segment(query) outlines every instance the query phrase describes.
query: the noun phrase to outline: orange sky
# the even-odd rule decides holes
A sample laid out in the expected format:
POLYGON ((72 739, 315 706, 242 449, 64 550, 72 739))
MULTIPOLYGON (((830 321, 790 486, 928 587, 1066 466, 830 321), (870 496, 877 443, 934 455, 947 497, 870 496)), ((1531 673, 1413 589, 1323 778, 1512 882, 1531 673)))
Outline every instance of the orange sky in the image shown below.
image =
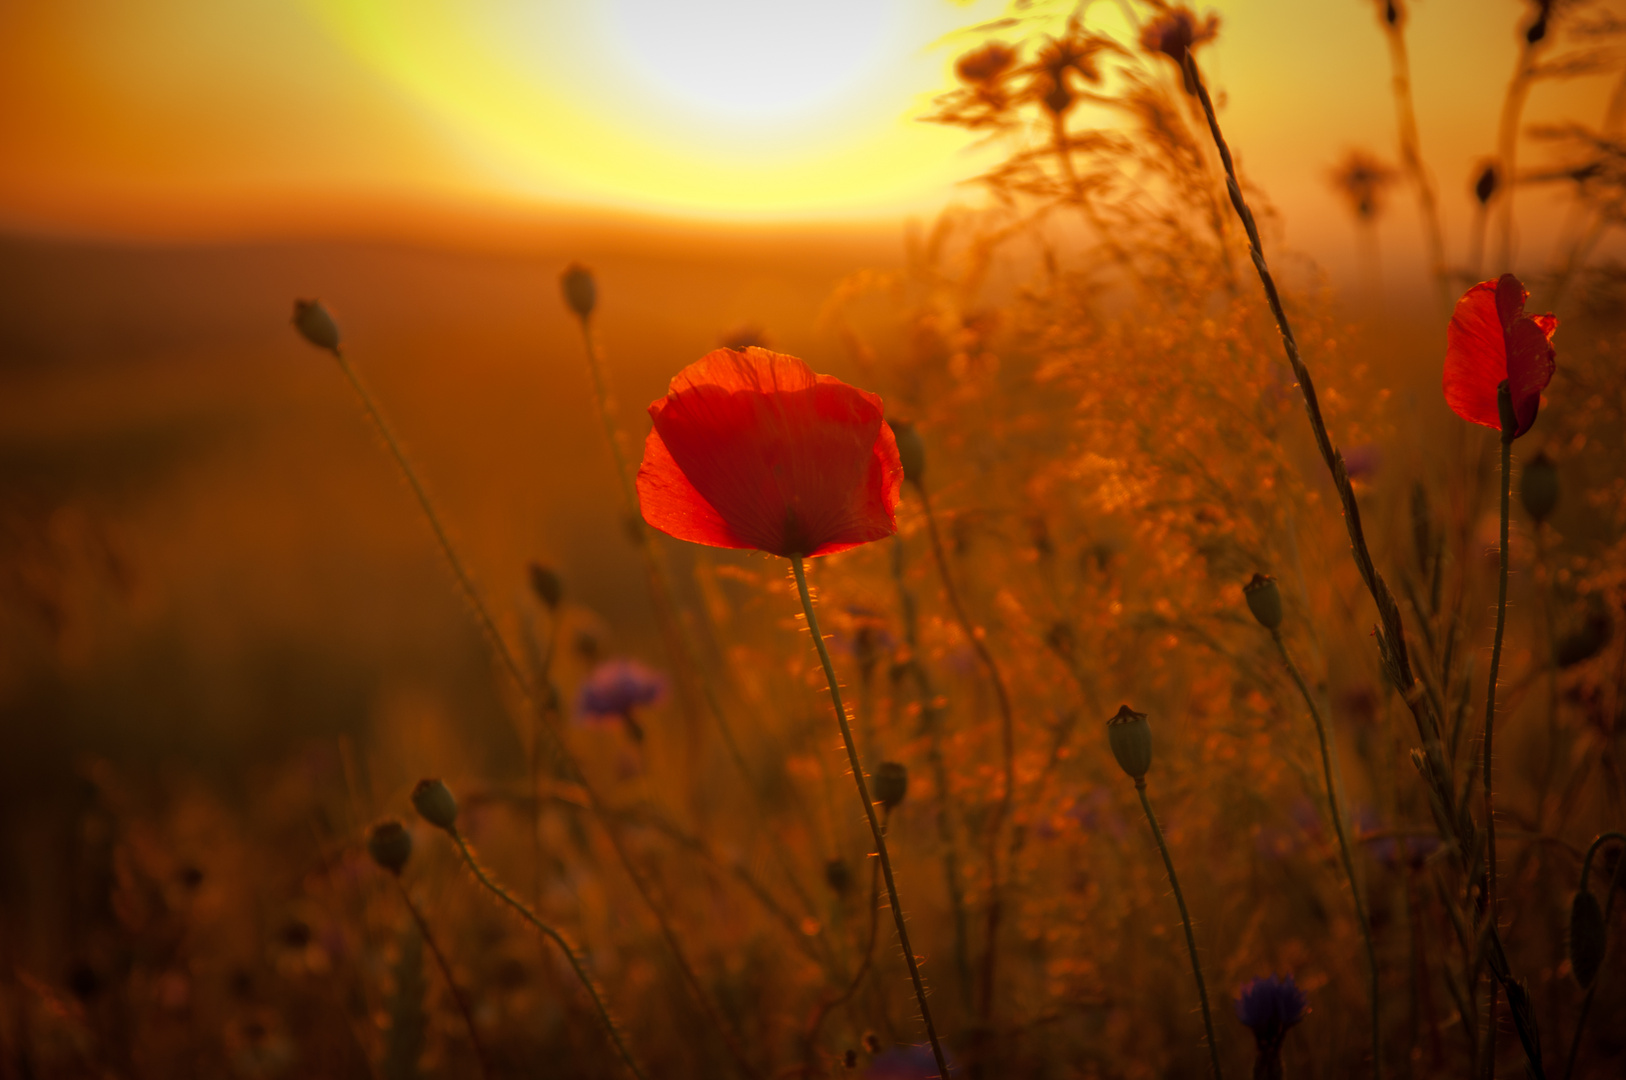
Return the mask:
MULTIPOLYGON (((839 0, 783 6, 751 0, 602 0, 593 4, 507 0, 57 0, 0 7, 0 228, 164 238, 417 231, 437 217, 503 219, 585 211, 749 221, 894 221, 970 195, 953 187, 979 163, 963 135, 913 120, 948 81, 957 43, 944 35, 1003 10, 998 0, 839 0)), ((1226 127, 1250 174, 1282 209, 1290 242, 1336 261, 1354 246, 1346 216, 1325 186, 1326 168, 1350 146, 1366 145, 1394 158, 1387 55, 1368 0, 1231 0, 1213 6, 1225 20, 1220 44, 1203 54, 1213 82, 1226 93, 1226 127)), ((1422 139, 1442 192, 1448 232, 1459 244, 1467 225, 1466 183, 1474 161, 1489 151, 1525 5, 1515 0, 1431 0, 1413 5, 1412 46, 1422 139)), ((1541 88, 1532 99, 1529 118, 1573 116, 1596 123, 1609 84, 1594 77, 1541 88)), ((1394 246, 1407 247, 1416 231, 1403 210, 1388 227, 1394 246)), ((1090 19, 1122 26, 1116 3, 1100 2, 1090 19)))

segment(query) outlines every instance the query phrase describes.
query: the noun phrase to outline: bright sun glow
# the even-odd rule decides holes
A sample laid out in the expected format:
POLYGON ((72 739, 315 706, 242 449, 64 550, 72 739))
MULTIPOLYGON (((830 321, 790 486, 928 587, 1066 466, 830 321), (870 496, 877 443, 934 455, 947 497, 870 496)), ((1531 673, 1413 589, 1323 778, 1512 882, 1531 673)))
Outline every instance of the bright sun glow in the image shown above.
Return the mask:
POLYGON ((762 0, 615 0, 608 10, 613 40, 654 87, 697 109, 730 118, 772 119, 827 107, 885 62, 900 12, 899 4, 869 0, 825 0, 816 4, 767 3, 762 0))

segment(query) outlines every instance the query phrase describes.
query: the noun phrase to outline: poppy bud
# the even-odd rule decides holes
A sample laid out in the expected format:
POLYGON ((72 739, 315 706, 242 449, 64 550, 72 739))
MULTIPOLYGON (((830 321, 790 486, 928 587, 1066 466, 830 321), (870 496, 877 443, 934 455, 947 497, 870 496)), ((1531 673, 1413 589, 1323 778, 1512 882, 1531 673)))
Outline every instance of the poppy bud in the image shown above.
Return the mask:
POLYGON ((1598 655, 1608 643, 1612 634, 1612 624, 1607 610, 1594 601, 1589 607, 1581 627, 1560 639, 1555 648, 1555 659, 1558 666, 1565 669, 1578 665, 1598 655))
POLYGON ((337 354, 340 342, 339 330, 331 315, 318 300, 296 299, 293 320, 294 326, 307 341, 316 346, 337 354))
POLYGON ((906 480, 918 486, 923 478, 925 467, 925 455, 923 442, 914 425, 906 421, 896 420, 889 422, 892 429, 906 480))
POLYGON ((1073 102, 1073 94, 1067 86, 1064 78, 1057 77, 1043 98, 1043 103, 1053 113, 1059 116, 1065 113, 1070 107, 1073 102))
POLYGON ((539 600, 551 611, 556 611, 562 598, 562 584, 557 573, 550 568, 533 561, 529 566, 529 577, 532 590, 539 600))
POLYGON ((882 761, 879 766, 875 775, 873 784, 875 797, 889 812, 903 801, 907 793, 908 781, 907 769, 903 764, 891 761, 882 761))
POLYGON ((1489 163, 1484 166, 1474 186, 1474 193, 1481 206, 1488 204, 1496 192, 1498 185, 1498 175, 1495 163, 1489 163))
POLYGON ((852 877, 850 869, 844 859, 838 857, 829 860, 825 867, 825 879, 830 888, 839 895, 845 895, 850 889, 852 882, 852 877))
POLYGON ((567 306, 580 318, 585 320, 590 316, 596 306, 596 284, 592 271, 578 263, 572 263, 563 272, 560 279, 561 289, 567 306))
POLYGON ((1146 714, 1133 711, 1128 705, 1123 705, 1117 713, 1107 721, 1109 744, 1116 759, 1125 772, 1138 783, 1143 780, 1152 763, 1152 740, 1146 714))
POLYGON ((1544 14, 1536 20, 1526 31, 1527 44, 1534 46, 1545 38, 1547 31, 1547 22, 1544 14))
POLYGON ((400 821, 391 819, 379 823, 372 828, 368 841, 368 851, 374 862, 382 868, 398 876, 410 857, 412 849, 412 836, 400 821))
POLYGON ((1391 26, 1396 25, 1399 19, 1399 12, 1394 0, 1386 0, 1384 14, 1384 18, 1386 23, 1391 26))
POLYGON ((458 811, 455 799, 444 783, 437 779, 424 779, 417 784, 412 793, 411 800, 418 813, 430 824, 447 831, 454 829, 458 811))
POLYGON ((856 1069, 857 1063, 857 1050, 849 1048, 845 1050, 843 1057, 843 1067, 848 1070, 852 1070, 856 1069))
POLYGON ((1274 578, 1256 573, 1247 584, 1243 586, 1245 599, 1250 610, 1258 622, 1267 629, 1274 631, 1280 627, 1283 617, 1281 597, 1274 578))
POLYGON ((1601 907, 1595 895, 1589 889, 1582 889, 1573 898, 1569 930, 1569 951, 1573 974, 1582 988, 1590 988, 1602 964, 1606 947, 1606 927, 1601 907))
POLYGON ((1525 464, 1520 479, 1520 500, 1529 516, 1539 524, 1548 518, 1556 506, 1560 494, 1559 479, 1555 464, 1544 452, 1539 452, 1525 464))

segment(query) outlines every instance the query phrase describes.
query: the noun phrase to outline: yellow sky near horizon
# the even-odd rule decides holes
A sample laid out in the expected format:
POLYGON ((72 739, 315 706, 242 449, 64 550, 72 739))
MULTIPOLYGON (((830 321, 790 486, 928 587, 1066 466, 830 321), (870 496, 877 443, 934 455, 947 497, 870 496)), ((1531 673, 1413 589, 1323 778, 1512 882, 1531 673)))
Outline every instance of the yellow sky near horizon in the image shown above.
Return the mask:
MULTIPOLYGON (((603 0, 588 4, 521 0, 60 0, 0 6, 0 228, 61 233, 171 239, 410 231, 434 213, 530 214, 595 212, 738 222, 877 222, 926 213, 969 193, 957 185, 984 162, 965 133, 917 122, 934 94, 950 86, 959 28, 1002 13, 1003 0, 825 0, 819 5, 740 0, 603 0)), ((1351 146, 1368 146, 1393 159, 1394 125, 1387 54, 1369 0, 1221 0, 1222 39, 1203 54, 1212 81, 1224 94, 1227 130, 1249 173, 1281 210, 1292 241, 1311 247, 1348 239, 1349 221, 1324 182, 1329 165, 1351 146)), ((1430 0, 1412 5, 1411 41, 1420 127, 1451 231, 1460 239, 1466 227, 1468 174, 1493 145, 1498 109, 1527 5, 1519 0, 1430 0)), ((1542 86, 1531 100, 1529 117, 1596 119, 1609 84, 1596 78, 1542 86)), ((1121 5, 1101 0, 1089 17, 1122 32, 1121 5)), ((1415 240, 1403 219, 1392 228, 1398 247, 1415 240)))

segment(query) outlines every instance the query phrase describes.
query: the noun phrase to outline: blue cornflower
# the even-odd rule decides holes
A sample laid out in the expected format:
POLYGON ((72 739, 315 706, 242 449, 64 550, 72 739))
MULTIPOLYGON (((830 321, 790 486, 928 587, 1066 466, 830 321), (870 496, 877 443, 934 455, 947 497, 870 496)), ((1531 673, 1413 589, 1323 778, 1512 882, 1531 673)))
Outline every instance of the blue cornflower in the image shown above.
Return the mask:
POLYGON ((641 741, 644 732, 632 714, 635 708, 653 704, 664 698, 668 683, 664 676, 635 660, 629 659, 612 659, 597 665, 578 689, 575 712, 578 722, 589 724, 618 721, 624 724, 635 741, 641 741))
POLYGON ((1258 977, 1241 989, 1235 1005, 1238 1019, 1254 1033, 1261 1062, 1276 1063, 1281 1046, 1287 1032, 1302 1020, 1308 1011, 1307 996, 1295 984, 1293 975, 1258 977))

